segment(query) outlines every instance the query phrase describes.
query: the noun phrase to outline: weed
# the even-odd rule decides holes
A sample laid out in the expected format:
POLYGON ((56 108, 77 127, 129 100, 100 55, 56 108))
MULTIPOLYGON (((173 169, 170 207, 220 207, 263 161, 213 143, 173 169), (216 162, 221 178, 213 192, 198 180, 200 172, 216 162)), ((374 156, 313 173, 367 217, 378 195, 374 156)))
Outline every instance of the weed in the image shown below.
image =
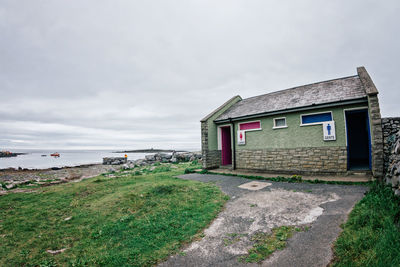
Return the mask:
POLYGON ((394 195, 392 188, 375 182, 369 191, 361 201, 356 204, 349 216, 348 220, 343 227, 343 231, 335 243, 334 248, 335 259, 332 266, 400 266, 400 229, 399 225, 400 213, 400 198, 394 195))
POLYGON ((170 166, 164 165, 166 166, 159 166, 155 168, 152 172, 155 173, 163 172, 167 172, 171 171, 171 170, 170 166))
POLYGON ((222 173, 214 172, 206 170, 203 170, 198 173, 208 173, 217 175, 232 176, 241 177, 249 179, 258 180, 265 180, 277 182, 301 183, 322 184, 330 184, 351 185, 372 185, 373 182, 359 182, 339 181, 323 181, 318 179, 312 180, 304 180, 299 176, 288 178, 280 176, 274 177, 253 176, 251 175, 234 174, 228 173, 222 173))
POLYGON ((262 232, 254 234, 250 239, 255 242, 254 246, 249 250, 247 255, 239 257, 239 261, 246 263, 252 263, 256 262, 259 263, 269 257, 274 251, 283 249, 286 245, 288 239, 292 236, 294 231, 301 231, 302 228, 291 226, 280 226, 282 227, 273 228, 271 233, 266 233, 262 232))
POLYGON ((186 168, 184 172, 186 174, 195 173, 195 170, 192 168, 186 168))

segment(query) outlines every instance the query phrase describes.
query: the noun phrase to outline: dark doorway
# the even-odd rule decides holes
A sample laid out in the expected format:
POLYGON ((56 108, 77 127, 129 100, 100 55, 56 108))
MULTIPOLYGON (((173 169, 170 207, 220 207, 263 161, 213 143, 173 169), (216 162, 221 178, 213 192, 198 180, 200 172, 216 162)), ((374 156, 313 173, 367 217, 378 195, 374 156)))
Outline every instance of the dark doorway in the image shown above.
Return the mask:
POLYGON ((228 165, 232 164, 232 158, 231 139, 231 130, 230 126, 225 126, 227 127, 221 127, 221 132, 222 158, 222 164, 220 165, 228 165))
POLYGON ((369 170, 371 167, 371 156, 370 133, 368 115, 367 108, 362 110, 353 110, 345 112, 346 118, 347 139, 348 159, 348 170, 369 170))

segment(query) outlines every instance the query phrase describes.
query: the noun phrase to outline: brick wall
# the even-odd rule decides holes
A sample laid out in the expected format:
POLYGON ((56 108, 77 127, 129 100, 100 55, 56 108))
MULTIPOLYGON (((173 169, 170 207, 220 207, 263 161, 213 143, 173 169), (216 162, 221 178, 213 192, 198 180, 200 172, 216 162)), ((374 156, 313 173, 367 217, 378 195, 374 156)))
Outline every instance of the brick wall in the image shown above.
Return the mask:
POLYGON ((279 172, 295 172, 304 174, 309 173, 314 173, 339 174, 347 172, 347 152, 346 147, 320 147, 316 148, 305 148, 283 149, 270 149, 248 150, 240 150, 236 151, 236 160, 238 169, 248 169, 264 171, 279 172))

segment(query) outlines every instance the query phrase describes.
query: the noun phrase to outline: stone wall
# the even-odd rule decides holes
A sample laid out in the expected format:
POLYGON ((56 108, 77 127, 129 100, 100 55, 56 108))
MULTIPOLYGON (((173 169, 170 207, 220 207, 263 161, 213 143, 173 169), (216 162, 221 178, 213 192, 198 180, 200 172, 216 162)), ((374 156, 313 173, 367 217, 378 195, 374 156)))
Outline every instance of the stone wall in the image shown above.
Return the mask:
POLYGON ((219 150, 209 150, 208 145, 208 134, 209 134, 207 121, 203 122, 201 122, 201 126, 202 144, 202 164, 203 168, 207 169, 218 168, 221 164, 221 151, 219 150))
POLYGON ((203 159, 203 167, 207 169, 211 169, 220 167, 221 163, 221 158, 222 158, 221 154, 221 150, 209 150, 207 154, 207 161, 206 163, 203 159), (207 167, 204 167, 205 166, 207 167))
POLYGON ((396 134, 400 129, 400 117, 390 117, 388 118, 382 118, 383 141, 384 145, 384 166, 385 174, 386 174, 389 164, 389 160, 390 156, 392 153, 392 149, 393 145, 396 141, 396 134))
POLYGON ((396 195, 400 195, 400 131, 399 131, 395 134, 390 136, 393 137, 393 142, 389 142, 391 144, 389 148, 390 154, 387 159, 387 166, 386 170, 385 179, 386 183, 391 185, 396 195))
POLYGON ((371 154, 372 162, 372 173, 374 178, 382 180, 383 176, 384 165, 383 148, 383 143, 382 124, 379 104, 378 95, 378 91, 376 87, 368 73, 364 67, 358 67, 357 69, 358 75, 367 95, 369 110, 369 119, 371 131, 371 144, 372 156, 371 154))
POLYGON ((236 151, 237 167, 239 169, 249 169, 262 171, 279 172, 284 173, 288 172, 292 173, 295 172, 301 174, 313 173, 326 174, 342 174, 347 172, 347 151, 346 147, 319 147, 317 148, 304 148, 282 149, 271 149, 249 150, 240 150, 236 151))

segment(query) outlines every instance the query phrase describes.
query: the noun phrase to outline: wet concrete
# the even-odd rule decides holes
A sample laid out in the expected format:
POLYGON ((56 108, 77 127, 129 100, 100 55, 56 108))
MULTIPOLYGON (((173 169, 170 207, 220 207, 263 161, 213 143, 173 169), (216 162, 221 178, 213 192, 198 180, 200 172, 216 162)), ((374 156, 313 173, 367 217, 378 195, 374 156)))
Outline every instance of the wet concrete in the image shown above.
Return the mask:
POLYGON ((288 242, 287 246, 284 250, 275 252, 272 256, 262 263, 263 266, 325 266, 332 260, 332 252, 331 247, 341 230, 339 226, 344 222, 355 203, 363 197, 364 193, 368 188, 364 186, 352 186, 317 184, 274 182, 268 181, 268 186, 258 190, 251 190, 238 187, 252 181, 248 179, 232 176, 191 174, 179 176, 181 178, 214 183, 226 194, 231 197, 224 209, 209 227, 204 231, 205 237, 191 244, 180 253, 171 257, 159 266, 260 266, 256 264, 246 264, 239 262, 238 258, 246 253, 253 244, 250 237, 259 232, 270 232, 272 228, 287 225, 310 225, 309 231, 296 233, 288 242))

